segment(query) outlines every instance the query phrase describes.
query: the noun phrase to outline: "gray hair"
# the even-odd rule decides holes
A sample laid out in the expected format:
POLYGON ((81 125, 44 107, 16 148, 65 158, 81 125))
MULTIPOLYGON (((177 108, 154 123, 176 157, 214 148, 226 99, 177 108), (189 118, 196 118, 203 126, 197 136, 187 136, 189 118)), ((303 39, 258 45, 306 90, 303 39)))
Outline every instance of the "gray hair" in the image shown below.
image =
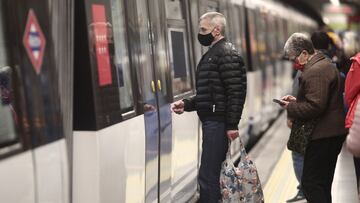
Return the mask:
POLYGON ((286 42, 284 47, 284 51, 286 56, 297 56, 301 54, 301 52, 305 50, 306 51, 310 54, 314 54, 315 52, 311 39, 305 34, 303 33, 293 33, 286 42))
POLYGON ((199 22, 204 19, 208 19, 209 20, 211 25, 214 26, 218 25, 220 27, 220 31, 222 35, 225 35, 226 21, 226 19, 224 15, 218 12, 207 12, 200 17, 199 22))

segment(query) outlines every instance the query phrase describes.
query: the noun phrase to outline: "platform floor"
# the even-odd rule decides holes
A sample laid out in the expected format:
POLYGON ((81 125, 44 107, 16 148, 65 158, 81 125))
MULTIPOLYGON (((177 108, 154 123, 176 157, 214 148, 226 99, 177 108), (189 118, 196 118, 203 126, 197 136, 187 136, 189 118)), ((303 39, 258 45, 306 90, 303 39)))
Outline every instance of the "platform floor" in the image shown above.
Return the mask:
MULTIPOLYGON (((297 190, 296 188, 298 184, 294 172, 292 165, 291 152, 286 149, 286 144, 290 131, 286 124, 286 119, 284 112, 264 135, 257 145, 253 148, 249 154, 252 159, 254 160, 258 169, 260 178, 263 185, 265 200, 266 203, 284 203, 296 194, 297 190)), ((339 156, 332 188, 333 203, 359 203, 356 188, 355 174, 353 160, 351 155, 344 146, 341 153, 339 156)))

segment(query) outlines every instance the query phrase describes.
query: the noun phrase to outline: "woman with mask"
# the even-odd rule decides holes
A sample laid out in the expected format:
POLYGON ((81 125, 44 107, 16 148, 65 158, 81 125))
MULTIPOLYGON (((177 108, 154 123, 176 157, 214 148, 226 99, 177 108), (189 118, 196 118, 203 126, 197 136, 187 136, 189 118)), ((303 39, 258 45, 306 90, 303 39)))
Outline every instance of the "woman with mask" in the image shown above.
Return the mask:
POLYGON ((289 117, 295 121, 308 122, 316 120, 316 124, 312 128, 312 132, 305 150, 302 180, 302 187, 306 198, 309 203, 331 203, 331 187, 338 155, 340 152, 345 138, 346 132, 344 124, 345 115, 343 109, 343 103, 341 97, 342 92, 340 76, 338 71, 334 66, 330 59, 319 52, 315 52, 312 42, 306 35, 299 33, 294 33, 287 41, 284 48, 285 53, 290 60, 294 61, 296 70, 297 69, 303 72, 299 79, 299 89, 296 97, 289 95, 282 97, 282 107, 286 109, 289 117))

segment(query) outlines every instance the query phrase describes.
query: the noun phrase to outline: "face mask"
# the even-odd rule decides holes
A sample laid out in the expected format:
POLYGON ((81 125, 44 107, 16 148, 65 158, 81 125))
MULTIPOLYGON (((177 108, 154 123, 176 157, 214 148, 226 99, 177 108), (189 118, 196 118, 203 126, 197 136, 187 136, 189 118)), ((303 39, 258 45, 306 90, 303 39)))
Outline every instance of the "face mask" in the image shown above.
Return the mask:
POLYGON ((199 33, 198 36, 198 40, 201 45, 206 46, 210 46, 214 39, 214 35, 213 37, 212 32, 208 33, 210 34, 206 34, 204 35, 199 33))
POLYGON ((294 65, 294 68, 297 70, 303 71, 305 66, 305 64, 300 64, 299 60, 296 58, 294 65))

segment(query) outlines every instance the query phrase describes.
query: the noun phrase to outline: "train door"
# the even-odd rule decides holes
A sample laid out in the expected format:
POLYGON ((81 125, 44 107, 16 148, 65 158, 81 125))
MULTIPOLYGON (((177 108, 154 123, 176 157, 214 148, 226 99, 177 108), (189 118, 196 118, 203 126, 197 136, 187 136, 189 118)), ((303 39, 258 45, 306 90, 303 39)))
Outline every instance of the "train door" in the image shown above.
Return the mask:
MULTIPOLYGON (((194 5, 187 1, 175 0, 165 0, 167 49, 169 65, 169 71, 171 78, 172 99, 175 101, 194 96, 195 91, 194 76, 198 53, 193 52, 200 44, 196 41, 190 42, 191 37, 190 16, 189 10, 192 10, 194 5)), ((195 194, 197 187, 198 158, 199 130, 199 121, 196 112, 186 112, 180 116, 175 114, 172 115, 173 126, 172 134, 171 187, 171 202, 185 202, 195 194)), ((195 20, 196 31, 192 32, 193 36, 197 34, 198 19, 195 20)), ((192 16, 197 18, 198 11, 191 13, 192 16)))
POLYGON ((64 109, 60 99, 61 95, 61 86, 58 80, 59 74, 65 70, 71 70, 71 62, 67 63, 71 56, 71 50, 56 56, 61 50, 59 44, 66 48, 71 37, 69 30, 71 23, 55 23, 61 18, 65 22, 69 22, 68 15, 60 15, 61 11, 71 11, 69 5, 60 5, 51 1, 42 1, 41 4, 35 0, 25 2, 18 1, 0 1, 0 8, 0 89, 1 95, 0 114, 0 152, 1 156, 0 167, 0 178, 2 182, 0 189, 0 202, 69 202, 68 162, 64 137, 64 125, 63 117, 64 109), (58 33, 67 33, 58 39, 58 33))
POLYGON ((145 143, 146 152, 145 175, 145 202, 171 202, 171 194, 172 144, 172 120, 170 106, 172 92, 170 84, 168 55, 167 51, 165 2, 162 0, 137 0, 138 15, 148 15, 143 16, 147 23, 148 41, 146 44, 150 47, 143 47, 141 53, 148 56, 148 70, 140 70, 138 74, 142 76, 144 80, 141 86, 143 91, 144 96, 149 95, 144 98, 145 103, 153 107, 153 109, 144 109, 145 133, 146 140, 145 143))
POLYGON ((186 113, 181 116, 172 114, 170 110, 170 103, 174 100, 182 99, 190 96, 194 94, 193 87, 194 87, 192 59, 192 53, 188 35, 189 26, 187 22, 188 10, 188 6, 185 1, 175 0, 149 0, 145 1, 137 0, 138 15, 143 15, 147 13, 148 19, 148 27, 149 42, 145 44, 150 44, 149 52, 144 51, 148 48, 143 47, 142 54, 147 54, 149 58, 148 70, 139 70, 138 75, 142 75, 144 83, 141 86, 144 94, 152 95, 145 99, 146 103, 155 107, 157 111, 144 111, 146 131, 146 173, 145 202, 183 202, 187 200, 195 193, 197 185, 197 166, 198 122, 196 113, 186 113), (146 5, 146 8, 141 7, 140 5, 146 5))

